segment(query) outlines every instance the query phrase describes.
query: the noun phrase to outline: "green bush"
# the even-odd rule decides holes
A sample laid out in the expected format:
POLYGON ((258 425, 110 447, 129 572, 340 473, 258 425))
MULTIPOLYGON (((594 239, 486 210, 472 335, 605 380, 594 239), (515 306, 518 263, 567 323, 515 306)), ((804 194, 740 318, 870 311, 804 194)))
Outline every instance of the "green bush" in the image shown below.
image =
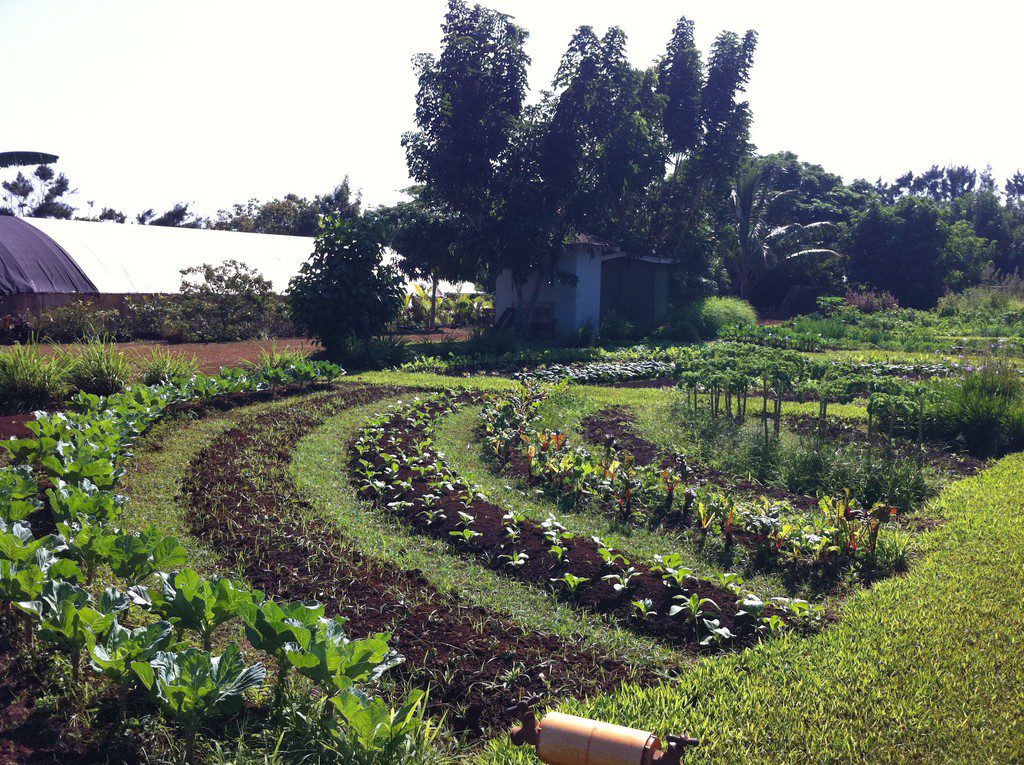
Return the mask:
POLYGON ((131 379, 133 370, 131 362, 113 343, 102 339, 79 345, 69 355, 68 383, 73 389, 104 396, 123 391, 131 379))
POLYGON ((30 321, 33 332, 39 337, 58 343, 69 343, 101 337, 121 337, 129 334, 119 311, 112 309, 103 309, 89 301, 80 300, 41 313, 30 321))
POLYGON ((46 356, 36 343, 15 344, 11 349, 0 352, 0 411, 6 414, 16 414, 53 406, 61 401, 67 389, 68 361, 63 355, 46 356))
POLYGON ((356 335, 366 346, 369 355, 372 339, 396 319, 403 303, 403 278, 394 266, 383 262, 383 249, 379 235, 372 223, 362 218, 347 220, 335 215, 323 217, 315 243, 315 251, 290 283, 288 295, 293 318, 297 327, 319 340, 328 351, 336 352, 345 346, 350 335, 356 335))
POLYGON ((700 315, 704 338, 717 338, 723 328, 734 326, 754 326, 757 321, 757 314, 753 307, 744 300, 734 297, 711 297, 704 300, 701 306, 700 315))
POLYGON ((141 381, 147 385, 156 385, 174 381, 190 379, 199 369, 199 363, 195 356, 185 356, 173 353, 161 347, 155 347, 147 355, 140 358, 136 361, 141 381))

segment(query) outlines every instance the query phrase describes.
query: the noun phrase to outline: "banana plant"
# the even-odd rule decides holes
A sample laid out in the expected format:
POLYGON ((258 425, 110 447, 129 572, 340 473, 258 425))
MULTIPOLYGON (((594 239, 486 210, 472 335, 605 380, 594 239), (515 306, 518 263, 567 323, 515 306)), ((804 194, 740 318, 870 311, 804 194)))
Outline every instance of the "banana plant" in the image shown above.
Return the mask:
POLYGON ((151 527, 139 532, 119 535, 108 555, 110 567, 115 575, 125 580, 131 585, 138 585, 158 571, 167 571, 178 567, 187 563, 187 553, 175 537, 164 537, 157 529, 151 527))
POLYGON ((266 677, 266 669, 260 664, 245 666, 238 645, 231 642, 221 656, 214 656, 210 652, 191 648, 177 652, 158 651, 150 661, 133 661, 131 668, 161 710, 181 726, 186 736, 186 755, 188 763, 197 761, 196 736, 199 725, 205 720, 227 716, 237 712, 243 703, 245 691, 260 685, 266 677))
POLYGON ((192 569, 185 569, 176 573, 161 573, 161 586, 153 592, 153 611, 162 618, 175 624, 179 641, 185 629, 193 631, 200 637, 204 651, 209 651, 213 634, 217 627, 235 617, 250 617, 262 595, 245 589, 228 579, 215 575, 205 579, 192 569))
POLYGON ((132 676, 132 665, 136 662, 148 662, 156 656, 157 652, 167 649, 171 643, 172 626, 169 622, 161 621, 132 629, 125 628, 115 619, 105 639, 91 647, 91 666, 94 671, 111 679, 117 689, 119 703, 123 711, 125 707, 125 695, 130 686, 129 681, 132 676))

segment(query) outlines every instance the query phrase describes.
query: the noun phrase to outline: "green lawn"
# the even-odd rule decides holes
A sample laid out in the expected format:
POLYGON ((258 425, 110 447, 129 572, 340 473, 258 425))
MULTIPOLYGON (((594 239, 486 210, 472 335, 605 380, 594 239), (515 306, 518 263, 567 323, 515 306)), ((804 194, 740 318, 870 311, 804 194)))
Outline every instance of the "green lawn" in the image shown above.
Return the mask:
MULTIPOLYGON (((1013 455, 980 475, 949 486, 934 504, 934 513, 947 520, 938 530, 919 538, 924 554, 906 577, 888 580, 851 596, 840 609, 840 622, 813 638, 787 637, 734 656, 705 660, 685 671, 678 679, 647 690, 625 687, 616 695, 562 705, 559 710, 666 733, 681 732, 700 737, 704 744, 686 759, 693 763, 1024 763, 1024 455, 1013 455)), ((490 763, 532 762, 531 755, 501 740, 481 760, 490 763)))

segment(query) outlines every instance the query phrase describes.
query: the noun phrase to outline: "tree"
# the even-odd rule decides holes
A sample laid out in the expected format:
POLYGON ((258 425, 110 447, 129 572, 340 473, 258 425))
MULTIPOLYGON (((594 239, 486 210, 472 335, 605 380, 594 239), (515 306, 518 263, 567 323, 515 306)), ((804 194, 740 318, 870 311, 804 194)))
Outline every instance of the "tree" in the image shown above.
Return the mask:
POLYGON ((146 210, 136 216, 136 222, 141 225, 148 225, 168 227, 195 228, 203 228, 204 221, 189 210, 189 203, 178 203, 158 217, 152 207, 146 210))
POLYGON ((459 217, 468 234, 466 243, 480 261, 489 263, 489 277, 495 277, 503 246, 496 227, 503 187, 502 180, 510 148, 522 117, 528 59, 523 47, 527 34, 506 15, 477 5, 471 8, 462 0, 450 0, 442 29, 442 49, 438 58, 426 53, 416 58, 419 86, 416 98, 416 131, 402 136, 411 176, 424 186, 426 202, 444 206, 459 217))
POLYGON ((948 211, 937 201, 911 195, 900 199, 892 207, 876 201, 854 219, 844 236, 843 248, 848 257, 851 280, 874 289, 892 292, 903 306, 929 309, 947 289, 957 289, 977 282, 986 267, 991 265, 993 247, 989 241, 977 235, 968 221, 947 222, 948 211))
POLYGON ((319 216, 335 213, 348 218, 359 216, 361 204, 359 194, 352 195, 348 177, 328 194, 318 195, 311 200, 289 193, 282 198, 261 202, 253 198, 244 204, 235 204, 231 210, 219 210, 217 220, 209 226, 214 229, 261 233, 312 237, 317 233, 319 216))
POLYGON ((65 198, 76 193, 70 186, 69 180, 63 173, 57 174, 50 165, 42 164, 37 167, 30 177, 19 171, 13 180, 3 182, 2 186, 6 193, 7 213, 32 217, 69 219, 73 216, 75 209, 65 198))
POLYGON ((409 277, 426 280, 430 283, 429 299, 430 303, 428 327, 433 328, 436 323, 439 280, 458 281, 472 279, 477 276, 478 264, 468 251, 461 246, 462 232, 457 218, 445 213, 443 209, 428 204, 421 199, 418 190, 413 190, 416 195, 413 200, 374 210, 371 216, 380 226, 385 244, 402 257, 399 267, 409 277))
POLYGON ((182 270, 182 279, 178 308, 184 316, 190 317, 188 322, 201 341, 227 341, 245 339, 267 333, 279 304, 270 282, 257 271, 238 261, 227 260, 217 266, 207 264, 182 270))
POLYGON ((829 249, 811 246, 836 233, 838 227, 832 222, 791 223, 777 227, 771 224, 771 213, 774 203, 787 195, 787 191, 775 191, 770 187, 768 166, 760 162, 748 162, 738 172, 732 192, 732 218, 735 240, 728 253, 726 266, 741 298, 750 300, 755 288, 765 275, 781 265, 798 259, 825 256, 839 257, 838 253, 829 249))
POLYGON ((375 223, 363 217, 349 219, 333 214, 323 218, 316 237, 314 253, 289 284, 288 297, 294 321, 298 327, 319 340, 329 350, 337 351, 350 335, 359 337, 368 351, 373 337, 397 317, 403 301, 403 281, 396 267, 383 263, 381 239, 375 223))

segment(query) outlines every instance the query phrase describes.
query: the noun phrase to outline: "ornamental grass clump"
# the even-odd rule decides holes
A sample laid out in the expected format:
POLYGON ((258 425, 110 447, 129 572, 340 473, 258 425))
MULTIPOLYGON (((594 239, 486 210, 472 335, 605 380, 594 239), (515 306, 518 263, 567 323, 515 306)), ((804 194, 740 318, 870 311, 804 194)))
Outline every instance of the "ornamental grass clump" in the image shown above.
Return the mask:
POLYGON ((18 414, 54 406, 60 402, 67 390, 68 382, 68 361, 63 355, 45 355, 38 344, 34 343, 18 344, 0 353, 0 412, 7 414, 18 414))

